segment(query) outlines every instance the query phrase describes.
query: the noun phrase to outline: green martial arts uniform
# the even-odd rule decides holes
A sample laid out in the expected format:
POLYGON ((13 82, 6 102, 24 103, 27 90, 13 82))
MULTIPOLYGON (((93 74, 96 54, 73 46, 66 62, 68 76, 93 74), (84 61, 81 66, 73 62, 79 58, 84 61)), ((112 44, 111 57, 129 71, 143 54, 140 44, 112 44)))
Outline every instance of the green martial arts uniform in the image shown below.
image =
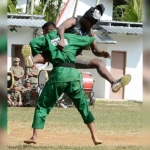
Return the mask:
MULTIPOLYGON (((88 103, 85 94, 81 86, 80 79, 81 81, 81 75, 78 71, 78 70, 72 67, 66 67, 58 66, 60 67, 55 67, 52 69, 50 78, 47 82, 37 102, 36 109, 35 107, 34 120, 32 126, 33 128, 38 129, 43 129, 44 127, 45 122, 45 118, 49 113, 51 109, 55 106, 56 102, 63 92, 64 92, 71 98, 81 115, 83 119, 85 124, 86 124, 90 123, 94 121, 94 118, 90 111, 89 112, 88 103)), ((56 46, 59 40, 58 38, 59 38, 56 31, 51 31, 51 32, 47 34, 43 37, 39 37, 34 39, 30 42, 30 44, 32 51, 33 56, 40 54, 40 51, 49 51, 49 59, 52 64, 63 63, 75 63, 76 53, 76 52, 79 48, 83 48, 89 45, 94 41, 94 37, 82 36, 71 34, 66 34, 64 35, 65 39, 65 47, 63 51, 59 50, 56 46)))

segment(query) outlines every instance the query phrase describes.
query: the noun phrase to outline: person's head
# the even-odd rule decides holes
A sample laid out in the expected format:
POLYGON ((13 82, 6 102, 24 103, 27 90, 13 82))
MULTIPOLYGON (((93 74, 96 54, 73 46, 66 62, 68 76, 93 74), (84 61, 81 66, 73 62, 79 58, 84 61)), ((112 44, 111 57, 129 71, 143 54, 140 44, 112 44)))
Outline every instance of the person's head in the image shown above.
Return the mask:
POLYGON ((29 78, 28 77, 25 81, 25 86, 28 87, 30 86, 30 82, 31 82, 29 78))
POLYGON ((93 25, 94 25, 99 21, 105 10, 105 8, 103 4, 100 4, 95 7, 91 7, 88 11, 86 11, 82 18, 80 24, 81 22, 81 26, 82 25, 86 28, 88 29, 93 27, 93 25))
POLYGON ((50 21, 50 22, 45 23, 42 27, 43 33, 43 35, 45 35, 53 30, 56 30, 57 28, 55 24, 56 23, 54 23, 50 21))
POLYGON ((16 82, 13 87, 13 88, 16 92, 18 88, 18 84, 16 82))
POLYGON ((19 66, 20 60, 19 58, 15 57, 13 60, 15 66, 19 66))

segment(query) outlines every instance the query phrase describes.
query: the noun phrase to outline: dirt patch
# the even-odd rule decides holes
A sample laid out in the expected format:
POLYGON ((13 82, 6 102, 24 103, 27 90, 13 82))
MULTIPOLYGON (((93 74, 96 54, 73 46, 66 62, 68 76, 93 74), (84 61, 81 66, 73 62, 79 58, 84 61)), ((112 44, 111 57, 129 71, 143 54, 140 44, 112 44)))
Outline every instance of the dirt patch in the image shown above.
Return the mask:
MULTIPOLYGON (((90 134, 84 133, 81 134, 77 133, 76 134, 72 133, 55 133, 48 131, 40 131, 39 134, 38 142, 37 146, 40 145, 46 146, 51 145, 65 145, 63 146, 70 145, 74 146, 77 145, 84 146, 93 145, 92 138, 91 140, 90 134)), ((144 139, 140 136, 134 135, 99 135, 99 138, 103 141, 103 145, 112 145, 116 146, 121 145, 132 145, 137 146, 142 145, 142 140, 144 139)), ((15 130, 11 130, 11 132, 8 136, 8 145, 12 146, 19 145, 24 145, 23 141, 28 139, 30 138, 32 134, 32 130, 22 129, 19 129, 15 130)))

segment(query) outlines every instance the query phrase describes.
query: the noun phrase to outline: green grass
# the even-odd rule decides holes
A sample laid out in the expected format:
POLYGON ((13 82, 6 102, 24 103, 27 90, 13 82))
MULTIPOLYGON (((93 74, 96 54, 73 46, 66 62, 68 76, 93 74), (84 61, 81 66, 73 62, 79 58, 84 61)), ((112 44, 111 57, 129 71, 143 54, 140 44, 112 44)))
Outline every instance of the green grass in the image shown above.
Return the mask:
MULTIPOLYGON (((101 102, 96 102, 95 108, 91 107, 90 108, 90 109, 93 114, 95 118, 95 122, 96 128, 98 133, 102 135, 127 135, 140 136, 142 133, 142 121, 143 123, 142 114, 142 103, 128 102, 121 102, 99 101, 101 102)), ((89 133, 89 131, 85 126, 76 108, 69 108, 65 109, 61 108, 57 108, 55 107, 50 113, 47 117, 45 126, 44 130, 50 132, 48 131, 58 134, 68 133, 77 134, 81 133, 82 134, 89 133)), ((88 150, 92 149, 111 150, 141 150, 142 148, 141 146, 133 145, 134 146, 128 145, 124 146, 124 145, 117 145, 112 146, 108 145, 101 145, 100 147, 90 146, 59 145, 41 146, 36 147, 31 145, 20 145, 16 144, 16 146, 9 146, 9 149, 23 150, 23 149, 27 150, 31 150, 35 149, 40 150, 63 150, 67 149, 72 150, 81 150, 83 149, 88 150)), ((9 126, 13 125, 13 122, 18 124, 18 128, 23 129, 27 128, 25 129, 30 130, 34 112, 34 108, 9 108, 8 111, 8 119, 11 124, 9 126)))

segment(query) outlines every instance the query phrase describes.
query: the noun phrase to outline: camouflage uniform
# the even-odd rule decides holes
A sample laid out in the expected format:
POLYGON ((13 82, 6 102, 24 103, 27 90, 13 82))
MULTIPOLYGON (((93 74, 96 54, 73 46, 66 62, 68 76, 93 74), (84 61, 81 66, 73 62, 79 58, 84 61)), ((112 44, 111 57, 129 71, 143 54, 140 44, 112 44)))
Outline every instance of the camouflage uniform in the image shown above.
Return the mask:
POLYGON ((31 90, 30 95, 30 99, 26 102, 24 106, 30 107, 34 107, 36 104, 37 100, 39 96, 38 92, 36 91, 36 87, 33 87, 31 90))
MULTIPOLYGON (((24 69, 20 66, 12 66, 9 71, 13 73, 15 75, 19 75, 19 76, 24 74, 24 69)), ((22 84, 22 79, 17 79, 19 78, 14 77, 14 80, 15 84, 18 84, 18 88, 20 89, 22 84)), ((13 59, 14 63, 16 61, 20 61, 20 59, 16 57, 16 58, 13 59)))
MULTIPOLYGON (((28 78, 32 81, 30 83, 31 87, 37 87, 38 85, 38 75, 36 76, 32 76, 28 75, 28 78)), ((36 67, 31 67, 33 68, 28 68, 27 71, 27 73, 32 73, 30 74, 35 73, 39 73, 39 69, 36 67)))
MULTIPOLYGON (((17 90, 11 90, 13 91, 8 93, 8 97, 10 97, 10 99, 14 102, 14 106, 18 106, 20 100, 20 102, 22 102, 21 93, 17 90)), ((8 105, 11 106, 12 106, 12 104, 8 98, 8 105)), ((18 86, 17 87, 19 86, 16 84, 15 83, 14 87, 18 86)))
MULTIPOLYGON (((22 88, 22 93, 23 105, 29 100, 30 100, 30 97, 31 87, 29 86, 30 87, 24 86, 22 88)), ((25 81, 25 83, 30 83, 30 79, 27 78, 25 81)))

